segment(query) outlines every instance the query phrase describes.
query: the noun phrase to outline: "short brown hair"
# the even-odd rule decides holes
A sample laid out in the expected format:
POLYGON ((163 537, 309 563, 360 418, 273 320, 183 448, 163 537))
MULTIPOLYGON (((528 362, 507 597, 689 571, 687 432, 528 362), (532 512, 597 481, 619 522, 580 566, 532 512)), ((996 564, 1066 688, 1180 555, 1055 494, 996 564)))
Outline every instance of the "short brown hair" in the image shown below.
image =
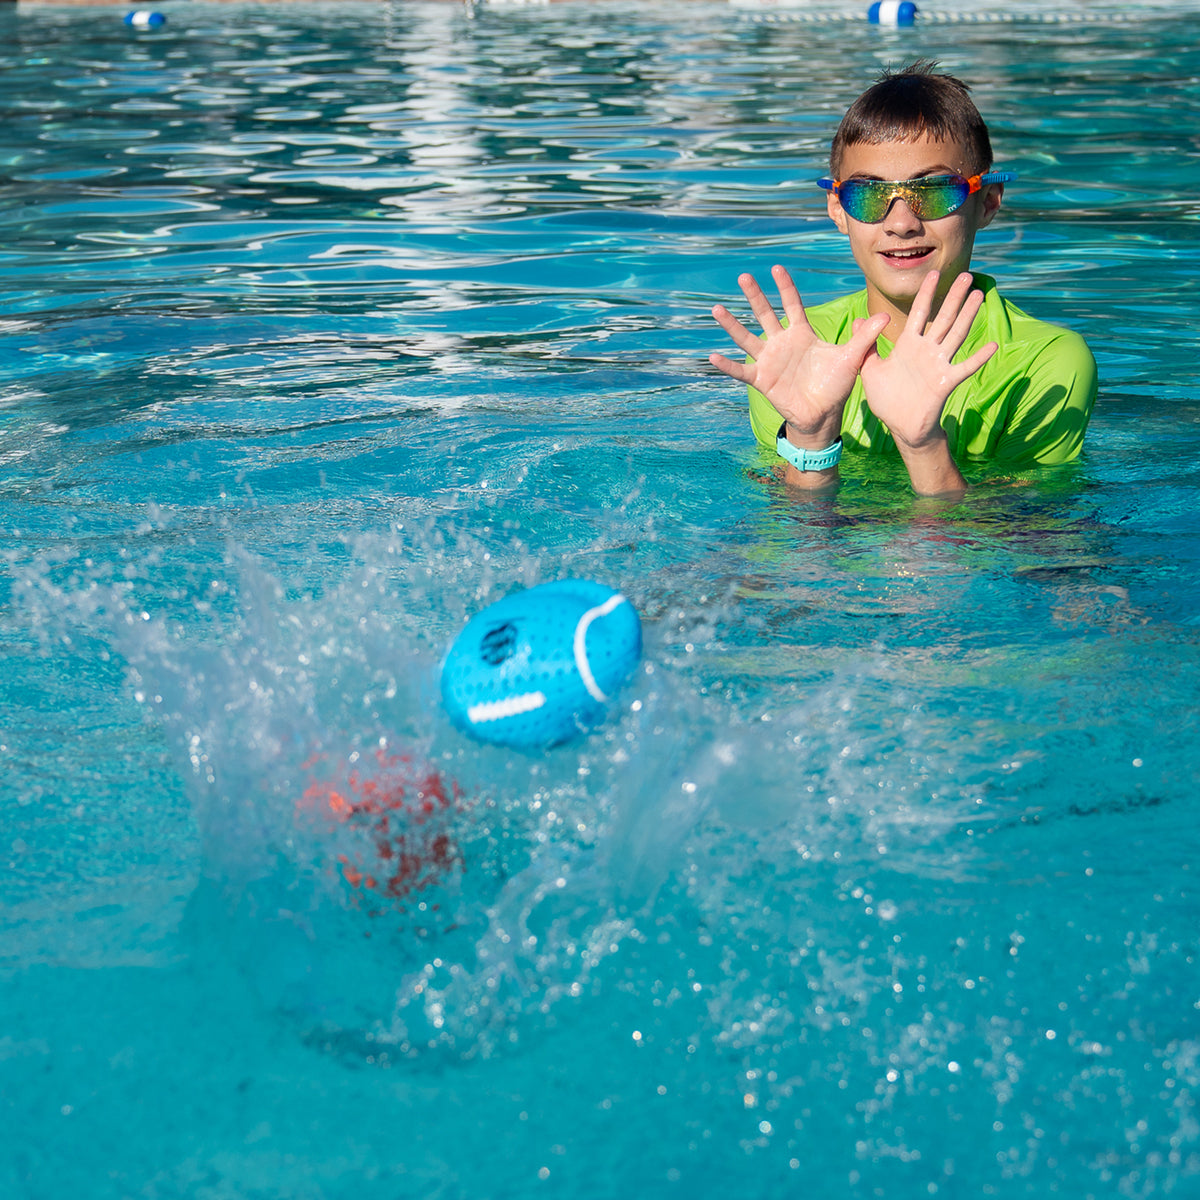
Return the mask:
POLYGON ((879 145, 890 142, 916 140, 923 137, 961 142, 970 153, 972 173, 982 173, 992 166, 993 156, 987 127, 970 96, 968 85, 951 75, 938 73, 936 62, 921 59, 895 72, 887 71, 850 106, 840 124, 831 146, 830 165, 832 175, 838 179, 843 153, 848 146, 859 144, 879 145))

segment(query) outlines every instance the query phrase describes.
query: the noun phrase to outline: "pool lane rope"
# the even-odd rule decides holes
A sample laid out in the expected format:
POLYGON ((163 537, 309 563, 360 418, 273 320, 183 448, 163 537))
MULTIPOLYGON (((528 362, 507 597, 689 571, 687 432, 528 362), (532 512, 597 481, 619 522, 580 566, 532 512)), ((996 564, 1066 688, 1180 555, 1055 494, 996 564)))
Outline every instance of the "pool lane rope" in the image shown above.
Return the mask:
POLYGON ((1138 23, 1162 14, 1155 10, 1131 13, 1078 12, 964 11, 936 11, 917 5, 913 14, 900 14, 895 0, 885 8, 886 0, 882 0, 875 16, 870 15, 871 10, 826 12, 786 11, 754 12, 760 5, 730 0, 731 6, 747 11, 756 23, 784 24, 872 23, 887 27, 921 24, 1083 24, 1138 23))

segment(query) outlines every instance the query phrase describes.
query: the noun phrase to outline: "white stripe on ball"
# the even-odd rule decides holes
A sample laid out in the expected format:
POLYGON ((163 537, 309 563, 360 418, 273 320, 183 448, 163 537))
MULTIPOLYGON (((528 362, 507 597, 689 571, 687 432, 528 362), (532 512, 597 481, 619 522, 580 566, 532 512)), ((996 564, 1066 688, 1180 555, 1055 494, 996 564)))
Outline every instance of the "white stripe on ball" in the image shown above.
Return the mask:
POLYGON ((587 629, 594 620, 606 616, 622 603, 627 603, 626 598, 619 593, 614 593, 605 603, 588 610, 580 619, 575 629, 573 646, 576 665, 586 689, 593 698, 602 703, 607 701, 608 697, 599 687, 591 670, 586 651, 586 637, 587 629))
POLYGON ((468 720, 473 724, 489 722, 533 711, 545 705, 546 697, 542 691, 536 691, 493 701, 486 702, 470 706, 467 711, 468 720))

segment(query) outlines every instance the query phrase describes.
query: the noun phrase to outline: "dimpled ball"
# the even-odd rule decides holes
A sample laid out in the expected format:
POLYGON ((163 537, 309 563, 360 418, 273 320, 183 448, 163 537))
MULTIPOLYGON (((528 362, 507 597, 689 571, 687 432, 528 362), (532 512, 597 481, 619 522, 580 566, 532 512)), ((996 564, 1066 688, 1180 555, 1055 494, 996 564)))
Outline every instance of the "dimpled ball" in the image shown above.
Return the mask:
POLYGON ((868 8, 868 20, 872 23, 893 26, 913 26, 918 11, 917 5, 909 0, 877 0, 868 8))
POLYGON ((166 23, 166 16, 160 12, 148 10, 136 10, 128 13, 124 20, 127 25, 137 28, 158 28, 166 23))
POLYGON ((444 706, 455 726, 481 741, 529 750, 555 745, 582 734, 602 720, 609 701, 640 659, 642 639, 639 615, 625 596, 598 582, 570 579, 537 586, 504 598, 472 618, 453 642, 442 665, 441 686, 444 706))

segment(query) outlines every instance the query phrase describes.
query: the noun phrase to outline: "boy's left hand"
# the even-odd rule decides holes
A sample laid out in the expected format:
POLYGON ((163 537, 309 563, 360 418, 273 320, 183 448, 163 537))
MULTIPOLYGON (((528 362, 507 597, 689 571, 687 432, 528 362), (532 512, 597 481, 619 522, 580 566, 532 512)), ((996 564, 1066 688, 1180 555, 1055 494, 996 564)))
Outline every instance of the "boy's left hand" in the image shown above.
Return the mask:
POLYGON ((883 359, 874 350, 866 357, 860 372, 868 405, 874 414, 889 427, 917 494, 942 495, 961 493, 967 486, 950 452, 948 439, 939 422, 952 390, 982 367, 999 347, 992 341, 959 364, 951 360, 964 343, 983 300, 983 293, 974 289, 972 276, 964 271, 953 283, 933 320, 929 320, 939 280, 938 271, 928 273, 911 307, 903 333, 899 334, 890 357, 883 359))
POLYGON ((953 282, 934 320, 929 319, 939 279, 938 271, 928 273, 913 303, 903 332, 898 336, 891 355, 884 360, 874 351, 867 356, 860 371, 868 404, 875 415, 888 426, 900 450, 920 450, 946 437, 939 423, 945 404, 954 389, 978 370, 998 349, 997 343, 990 342, 961 363, 951 361, 964 342, 983 300, 982 292, 974 288, 971 274, 965 271, 953 282))

